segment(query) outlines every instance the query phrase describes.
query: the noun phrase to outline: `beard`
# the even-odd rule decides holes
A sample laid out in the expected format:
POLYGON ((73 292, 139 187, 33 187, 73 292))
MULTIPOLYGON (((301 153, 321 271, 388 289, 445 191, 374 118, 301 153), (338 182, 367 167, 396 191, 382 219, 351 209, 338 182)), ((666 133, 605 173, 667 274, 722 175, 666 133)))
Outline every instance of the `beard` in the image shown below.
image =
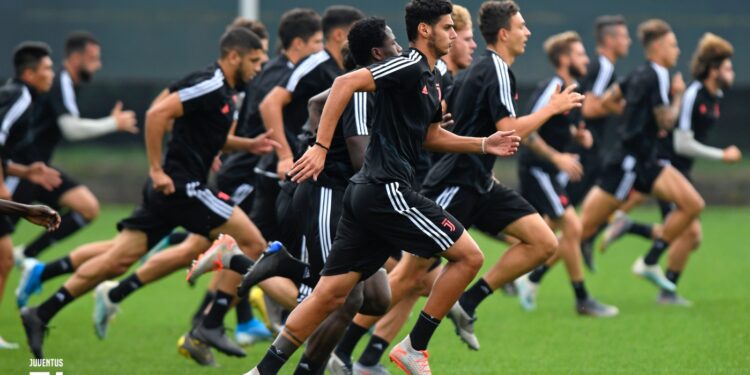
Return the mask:
POLYGON ((443 56, 448 54, 450 50, 450 45, 447 50, 444 51, 438 48, 436 41, 436 39, 434 35, 432 35, 428 40, 428 47, 435 55, 435 56, 439 58, 443 56))
POLYGON ((244 92, 246 89, 249 80, 245 80, 245 76, 242 67, 240 66, 235 73, 235 90, 239 92, 244 92))
POLYGON ((716 80, 717 84, 718 87, 722 90, 728 90, 731 86, 731 84, 726 80, 719 76, 716 80))
POLYGON ((568 69, 568 71, 571 76, 572 77, 577 79, 583 77, 583 74, 581 70, 576 67, 571 65, 568 69))
POLYGON ((84 68, 80 68, 77 73, 79 80, 82 82, 90 82, 93 77, 93 73, 89 71, 84 68))

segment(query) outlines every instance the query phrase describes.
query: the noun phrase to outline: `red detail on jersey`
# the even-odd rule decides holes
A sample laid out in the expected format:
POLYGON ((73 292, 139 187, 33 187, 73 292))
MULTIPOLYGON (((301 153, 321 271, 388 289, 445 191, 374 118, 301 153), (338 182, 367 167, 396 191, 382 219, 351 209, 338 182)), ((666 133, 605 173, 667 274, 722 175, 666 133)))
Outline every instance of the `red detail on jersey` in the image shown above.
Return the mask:
POLYGON ((514 100, 518 101, 519 97, 518 93, 516 93, 514 97, 514 100))
POLYGON ((221 110, 222 114, 226 114, 225 115, 229 113, 230 112, 230 108, 228 104, 225 104, 223 108, 221 110))
POLYGON ((218 192, 217 196, 222 200, 227 201, 230 199, 230 196, 227 194, 223 192, 218 192))
POLYGON ((422 94, 427 95, 429 94, 427 86, 425 85, 424 87, 423 85, 422 94))
POLYGON ((567 196, 563 195, 560 195, 559 198, 562 205, 565 206, 569 204, 569 200, 567 196))
POLYGON ((714 106, 714 114, 716 118, 719 118, 720 116, 720 108, 719 103, 715 103, 714 106))
POLYGON ((707 108, 705 104, 701 104, 699 107, 699 111, 702 115, 707 113, 707 108))
POLYGON ((441 223, 442 226, 446 228, 451 232, 453 232, 456 230, 456 226, 447 218, 444 218, 442 222, 441 223))

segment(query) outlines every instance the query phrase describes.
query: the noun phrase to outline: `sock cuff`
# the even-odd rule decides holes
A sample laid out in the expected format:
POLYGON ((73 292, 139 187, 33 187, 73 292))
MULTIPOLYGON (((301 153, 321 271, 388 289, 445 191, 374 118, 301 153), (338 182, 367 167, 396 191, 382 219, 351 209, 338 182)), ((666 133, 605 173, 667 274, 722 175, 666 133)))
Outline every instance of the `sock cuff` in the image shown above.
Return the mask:
POLYGON ((421 311, 420 314, 420 318, 423 318, 425 321, 435 325, 436 326, 438 326, 440 324, 441 320, 430 315, 423 311, 421 311))

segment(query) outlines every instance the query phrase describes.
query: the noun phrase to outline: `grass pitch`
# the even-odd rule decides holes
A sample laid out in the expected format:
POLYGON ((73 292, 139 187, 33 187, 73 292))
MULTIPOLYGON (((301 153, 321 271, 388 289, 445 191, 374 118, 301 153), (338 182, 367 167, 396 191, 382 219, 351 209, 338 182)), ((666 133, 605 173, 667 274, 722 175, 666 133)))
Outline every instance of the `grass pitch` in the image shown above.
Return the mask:
MULTIPOLYGON (((572 292, 562 266, 555 267, 546 278, 540 290, 537 311, 530 313, 522 311, 516 300, 496 292, 478 310, 477 333, 482 346, 480 352, 470 352, 455 336, 450 322, 444 322, 435 334, 430 347, 432 370, 439 374, 750 374, 750 257, 745 236, 750 228, 750 208, 711 208, 703 215, 704 242, 680 282, 680 292, 696 303, 692 308, 656 306, 654 287, 631 276, 629 269, 634 259, 648 249, 648 242, 632 237, 615 244, 606 255, 597 254, 599 273, 587 275, 587 285, 592 295, 604 302, 618 306, 622 314, 614 319, 600 320, 580 318, 574 314, 572 292)), ((71 304, 56 317, 45 343, 45 352, 48 358, 64 359, 63 368, 29 368, 29 357, 13 294, 20 272, 13 270, 0 309, 0 336, 21 344, 20 350, 0 350, 0 374, 27 374, 32 371, 60 371, 69 374, 241 374, 256 363, 266 350, 266 343, 248 349, 248 358, 238 359, 216 354, 221 368, 201 368, 177 354, 176 341, 188 328, 188 322, 204 290, 207 277, 194 289, 188 288, 181 272, 139 291, 123 303, 121 313, 111 327, 108 339, 102 342, 95 337, 91 320, 93 298, 88 295, 71 304)), ((129 207, 107 206, 97 221, 80 233, 43 254, 42 260, 55 259, 82 243, 109 238, 115 233, 114 223, 129 213, 129 207)), ((476 238, 486 254, 485 268, 498 258, 505 247, 477 233, 476 238)), ((47 283, 41 296, 34 296, 29 303, 36 305, 58 288, 65 277, 47 283)), ((23 223, 13 240, 19 243, 33 238, 39 230, 23 223)), ((658 220, 657 208, 647 207, 636 212, 637 219, 658 220)), ((292 374, 296 358, 282 372, 292 374)), ((234 313, 229 313, 227 327, 234 326, 234 313)), ((393 374, 399 373, 395 366, 387 365, 393 374)), ((355 355, 364 347, 364 338, 355 355)), ((413 323, 413 315, 406 329, 413 323)))

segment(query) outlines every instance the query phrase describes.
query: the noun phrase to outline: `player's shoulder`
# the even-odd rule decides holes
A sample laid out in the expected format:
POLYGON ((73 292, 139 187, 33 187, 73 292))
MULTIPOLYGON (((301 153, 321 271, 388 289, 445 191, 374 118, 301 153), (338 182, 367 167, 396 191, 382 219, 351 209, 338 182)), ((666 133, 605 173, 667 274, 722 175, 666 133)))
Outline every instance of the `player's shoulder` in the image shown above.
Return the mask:
POLYGON ((186 75, 177 81, 170 87, 172 91, 176 91, 201 84, 205 86, 210 86, 217 89, 224 85, 224 76, 220 67, 216 64, 212 64, 200 70, 194 71, 186 75))
POLYGON ((402 52, 401 55, 395 56, 369 66, 368 68, 371 72, 374 79, 377 79, 397 72, 407 76, 415 73, 426 72, 430 73, 427 64, 422 62, 426 59, 417 49, 411 48, 402 52))
POLYGON ((6 106, 7 105, 11 105, 17 101, 22 98, 28 97, 28 101, 30 105, 31 96, 29 91, 27 87, 23 84, 15 80, 11 79, 1 86, 0 87, 0 105, 6 106))

